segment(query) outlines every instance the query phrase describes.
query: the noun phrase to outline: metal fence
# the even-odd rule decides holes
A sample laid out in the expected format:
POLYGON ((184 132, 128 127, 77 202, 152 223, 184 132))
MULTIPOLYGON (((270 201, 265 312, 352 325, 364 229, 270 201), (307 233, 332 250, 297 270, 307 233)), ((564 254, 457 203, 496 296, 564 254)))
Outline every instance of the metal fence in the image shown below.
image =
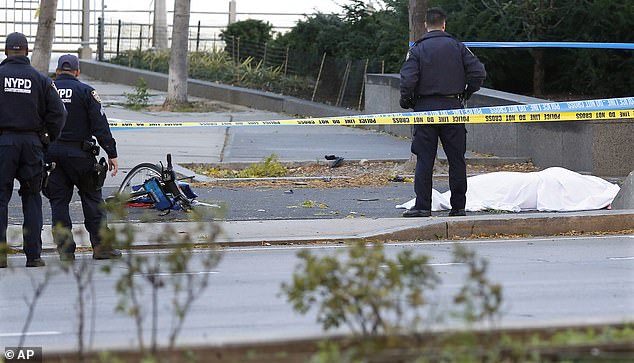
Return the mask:
MULTIPOLYGON (((364 74, 369 73, 383 73, 383 65, 381 60, 344 60, 321 54, 309 54, 292 49, 277 47, 269 43, 259 44, 246 39, 220 39, 220 31, 226 27, 229 16, 229 12, 200 12, 192 8, 191 23, 189 33, 189 50, 193 52, 218 51, 225 51, 234 62, 242 62, 249 58, 265 67, 280 68, 285 75, 305 77, 311 88, 309 93, 296 95, 307 99, 360 110, 363 104, 364 74)), ((145 50, 153 48, 152 35, 152 10, 128 10, 122 11, 102 7, 102 0, 58 0, 58 5, 55 40, 53 46, 53 53, 74 53, 83 45, 91 47, 99 60, 108 60, 130 50, 145 50), (87 39, 82 40, 82 23, 87 15, 90 23, 87 39), (133 22, 119 19, 129 18, 131 13, 142 14, 143 21, 133 22), (83 12, 84 1, 89 1, 89 11, 83 12)), ((40 0, 0 0, 0 37, 18 30, 28 36, 30 43, 34 42, 37 29, 37 13, 40 0)), ((297 16, 301 14, 250 14, 250 18, 265 18, 269 15, 285 16, 297 16)), ((237 20, 244 20, 246 13, 237 13, 237 20)), ((168 34, 171 34, 171 24, 168 24, 168 34)), ((274 25, 274 30, 286 30, 274 25)))
MULTIPOLYGON (((105 58, 115 55, 117 34, 120 38, 119 50, 144 48, 151 43, 153 11, 150 0, 146 0, 145 4, 137 2, 139 9, 130 9, 120 10, 107 7, 107 0, 58 0, 58 8, 56 16, 56 30, 53 52, 75 52, 82 44, 82 29, 84 17, 84 6, 87 1, 88 32, 86 44, 97 49, 100 31, 104 32, 105 39, 109 43, 104 45, 105 58), (99 18, 104 19, 104 28, 99 28, 99 18), (147 8, 143 9, 144 4, 147 8)), ((277 22, 272 24, 274 31, 282 32, 289 29, 289 20, 299 18, 305 14, 287 13, 260 13, 238 12, 230 14, 229 9, 225 11, 202 11, 192 7, 190 14, 190 38, 192 42, 192 50, 210 49, 221 44, 219 36, 221 30, 227 27, 230 18, 237 20, 244 20, 248 18, 264 20, 271 18, 277 22)), ((38 23, 37 14, 40 0, 0 0, 0 37, 4 38, 8 34, 16 31, 24 33, 31 43, 34 42, 38 23)), ((167 19, 170 34, 173 14, 169 9, 167 19)))

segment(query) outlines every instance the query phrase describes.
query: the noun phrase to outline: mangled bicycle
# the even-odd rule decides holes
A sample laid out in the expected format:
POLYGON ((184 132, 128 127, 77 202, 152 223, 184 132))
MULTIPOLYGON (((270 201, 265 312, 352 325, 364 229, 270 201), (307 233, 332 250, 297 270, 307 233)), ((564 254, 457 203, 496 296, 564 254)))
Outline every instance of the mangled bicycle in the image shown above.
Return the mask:
POLYGON ((153 207, 163 212, 163 216, 167 214, 172 210, 180 210, 189 211, 196 205, 214 206, 195 201, 197 196, 190 187, 184 180, 192 180, 192 177, 188 177, 178 178, 176 173, 173 168, 172 159, 171 154, 167 154, 167 165, 160 164, 144 163, 138 164, 128 172, 115 194, 118 195, 123 195, 127 197, 127 205, 131 207, 153 207))

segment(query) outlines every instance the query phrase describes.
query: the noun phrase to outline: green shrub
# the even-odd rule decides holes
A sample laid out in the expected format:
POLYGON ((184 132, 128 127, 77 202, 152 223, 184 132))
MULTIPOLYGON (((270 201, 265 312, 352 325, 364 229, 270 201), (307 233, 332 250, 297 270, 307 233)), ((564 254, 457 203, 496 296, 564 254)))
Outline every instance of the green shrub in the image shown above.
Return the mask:
POLYGON ((135 88, 135 92, 131 93, 124 92, 123 94, 127 99, 126 105, 130 108, 137 109, 147 106, 149 99, 150 93, 149 95, 148 87, 146 81, 142 78, 138 78, 136 84, 135 88))
MULTIPOLYGON (((302 97, 311 96, 314 80, 293 75, 285 75, 281 66, 273 67, 263 65, 261 61, 248 57, 238 63, 234 62, 225 51, 213 50, 209 52, 195 52, 189 54, 189 76, 192 78, 249 88, 302 97)), ((134 50, 125 52, 121 55, 112 59, 111 63, 142 69, 164 73, 168 73, 169 65, 169 56, 168 52, 151 50, 145 51, 134 50)))

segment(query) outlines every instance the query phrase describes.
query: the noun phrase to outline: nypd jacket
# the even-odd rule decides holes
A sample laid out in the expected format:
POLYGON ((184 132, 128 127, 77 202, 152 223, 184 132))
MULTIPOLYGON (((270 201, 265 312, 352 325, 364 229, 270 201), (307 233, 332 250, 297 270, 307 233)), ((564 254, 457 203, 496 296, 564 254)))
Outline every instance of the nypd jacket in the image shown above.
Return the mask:
POLYGON ((100 98, 94 88, 80 81, 72 75, 66 74, 60 74, 55 81, 58 92, 68 111, 68 117, 66 123, 59 140, 69 142, 77 141, 78 142, 91 140, 93 135, 96 137, 99 144, 104 150, 109 159, 117 158, 116 142, 111 133, 106 115, 103 109, 100 98))
POLYGON ((0 81, 2 85, 0 89, 0 131, 5 130, 31 132, 38 132, 44 129, 48 131, 51 141, 57 139, 64 125, 67 113, 51 79, 40 73, 30 65, 29 59, 25 56, 12 56, 5 59, 0 65, 0 81))
POLYGON ((400 92, 403 97, 429 96, 438 95, 442 96, 457 95, 465 93, 469 96, 480 88, 486 76, 486 72, 484 66, 472 52, 462 43, 444 31, 436 30, 427 33, 410 48, 400 72, 400 92))

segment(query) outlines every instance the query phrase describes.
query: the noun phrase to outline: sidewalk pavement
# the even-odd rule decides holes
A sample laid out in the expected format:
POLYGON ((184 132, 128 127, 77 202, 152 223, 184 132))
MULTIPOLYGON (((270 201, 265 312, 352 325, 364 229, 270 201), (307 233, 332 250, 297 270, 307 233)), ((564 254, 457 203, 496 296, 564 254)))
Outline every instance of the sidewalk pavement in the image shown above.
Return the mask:
MULTIPOLYGON (((250 221, 228 221, 206 222, 208 228, 210 223, 217 223, 221 233, 215 241, 219 246, 228 247, 261 246, 300 244, 339 243, 359 240, 368 241, 426 241, 439 242, 454 238, 467 238, 473 236, 488 237, 506 235, 544 236, 570 232, 600 232, 619 231, 634 228, 634 210, 599 210, 590 211, 559 213, 531 213, 478 215, 461 217, 399 218, 377 218, 317 219, 250 221)), ((158 242, 169 227, 177 234, 190 233, 193 241, 205 241, 209 231, 195 222, 171 222, 169 223, 133 223, 136 239, 135 246, 142 248, 154 248, 169 247, 169 244, 158 242)), ((45 226, 42 234, 44 251, 56 251, 49 226, 45 226)), ((86 234, 78 229, 74 235, 79 247, 90 247, 86 234)), ((11 241, 17 241, 21 231, 21 226, 9 226, 8 236, 11 241)), ((110 228, 121 228, 123 223, 111 223, 110 228)), ((21 243, 12 242, 11 247, 21 248, 21 243)))
MULTIPOLYGON (((107 178, 106 187, 114 187, 119 185, 126 172, 139 163, 164 161, 166 152, 172 153, 175 163, 216 163, 220 164, 257 162, 275 152, 281 161, 294 162, 307 162, 321 160, 325 154, 335 154, 350 160, 405 160, 409 158, 409 140, 361 128, 312 126, 280 126, 274 127, 246 127, 131 129, 112 130, 119 148, 120 172, 116 178, 107 178)), ((337 242, 363 239, 391 241, 436 240, 475 235, 549 235, 571 231, 615 231, 634 228, 634 210, 601 210, 567 213, 474 214, 463 217, 400 218, 360 218, 242 221, 217 221, 223 233, 216 241, 225 246, 252 246, 289 244, 337 242)), ((108 118, 149 122, 254 120, 287 119, 292 116, 221 103, 217 103, 217 112, 197 113, 140 112, 128 110, 120 105, 126 101, 122 93, 134 91, 133 87, 87 80, 97 89, 103 100, 108 118)), ((181 232, 193 231, 194 224, 186 222, 135 223, 138 247, 158 247, 156 241, 167 225, 181 232)), ((491 164, 518 161, 467 153, 467 159, 473 163, 491 164)), ((8 236, 13 247, 21 247, 21 225, 9 225, 8 236)), ((48 224, 42 233, 44 250, 55 250, 48 224)), ((79 246, 89 246, 83 227, 79 225, 74 232, 79 246)), ((164 92, 152 90, 150 102, 160 104, 164 97, 164 92)), ((439 160, 445 156, 439 149, 439 160)), ((195 240, 204 237, 196 234, 195 240)))

